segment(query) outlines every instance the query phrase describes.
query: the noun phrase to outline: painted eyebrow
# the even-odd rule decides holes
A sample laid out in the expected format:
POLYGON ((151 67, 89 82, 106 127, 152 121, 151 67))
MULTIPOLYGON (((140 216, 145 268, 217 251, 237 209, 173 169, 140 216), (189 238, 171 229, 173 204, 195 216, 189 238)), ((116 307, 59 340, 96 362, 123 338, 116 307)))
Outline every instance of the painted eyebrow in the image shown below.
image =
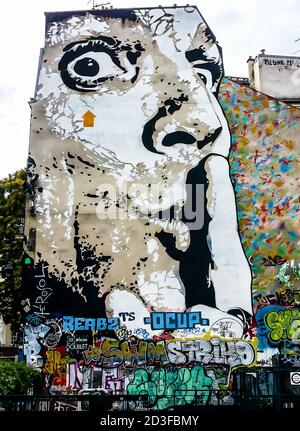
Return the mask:
POLYGON ((194 67, 201 70, 202 69, 208 70, 212 75, 214 79, 219 79, 222 75, 222 71, 219 64, 218 63, 210 62, 206 62, 208 63, 194 65, 194 67))
POLYGON ((188 61, 191 62, 199 60, 207 61, 208 62, 213 60, 208 59, 205 54, 206 54, 206 50, 201 47, 191 50, 187 51, 186 52, 185 54, 188 61))
POLYGON ((109 45, 117 45, 117 46, 121 43, 110 37, 106 36, 102 36, 96 37, 92 36, 86 39, 70 43, 64 47, 63 51, 67 51, 71 49, 75 46, 80 45, 84 43, 87 43, 91 41, 100 41, 104 42, 109 45))
POLYGON ((216 81, 221 78, 222 74, 222 67, 218 61, 217 62, 211 59, 207 58, 205 49, 201 47, 194 49, 186 52, 186 57, 189 62, 199 61, 200 60, 204 62, 204 63, 194 65, 195 68, 204 69, 210 71, 212 75, 214 80, 216 81))

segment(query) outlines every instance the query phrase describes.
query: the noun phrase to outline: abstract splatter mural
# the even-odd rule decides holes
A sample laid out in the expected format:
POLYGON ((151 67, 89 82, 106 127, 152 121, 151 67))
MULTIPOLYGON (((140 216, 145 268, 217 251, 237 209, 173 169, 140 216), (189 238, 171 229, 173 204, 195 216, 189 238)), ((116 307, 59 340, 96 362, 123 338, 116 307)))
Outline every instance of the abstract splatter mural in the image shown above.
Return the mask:
POLYGON ((270 364, 274 355, 281 353, 289 359, 298 354, 297 347, 300 270, 296 252, 299 241, 299 169, 299 111, 224 78, 221 48, 197 8, 188 6, 170 8, 118 9, 51 13, 46 14, 45 46, 41 52, 35 96, 31 103, 32 114, 28 170, 25 255, 23 263, 24 307, 24 352, 28 363, 41 370, 45 377, 45 388, 51 393, 72 392, 100 385, 107 393, 136 395, 148 393, 151 408, 160 409, 180 405, 217 403, 216 392, 229 401, 235 371, 242 367, 270 364))
POLYGON ((300 331, 299 309, 300 303, 300 258, 299 253, 300 231, 300 198, 299 194, 300 170, 299 158, 300 138, 300 110, 242 86, 238 85, 228 80, 224 80, 219 95, 219 99, 228 120, 232 135, 232 143, 230 155, 231 175, 236 194, 239 224, 243 246, 252 269, 252 293, 253 309, 255 313, 261 364, 271 366, 273 355, 280 355, 280 365, 300 366, 300 331))

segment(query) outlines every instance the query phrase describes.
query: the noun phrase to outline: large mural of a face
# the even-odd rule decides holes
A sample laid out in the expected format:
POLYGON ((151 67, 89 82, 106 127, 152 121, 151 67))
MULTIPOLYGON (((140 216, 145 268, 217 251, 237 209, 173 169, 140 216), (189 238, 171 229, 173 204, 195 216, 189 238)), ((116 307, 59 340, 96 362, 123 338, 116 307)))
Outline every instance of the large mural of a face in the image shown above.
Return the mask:
MULTIPOLYGON (((27 360, 48 370, 51 353, 57 344, 67 345, 66 336, 84 330, 98 336, 118 340, 130 335, 142 340, 215 335, 215 341, 220 337, 237 340, 244 337, 251 323, 251 272, 239 236, 235 198, 230 176, 228 159, 231 141, 228 125, 218 99, 219 86, 223 75, 221 50, 213 34, 195 7, 108 10, 47 15, 45 47, 40 58, 36 95, 32 105, 30 156, 28 166, 29 180, 33 188, 28 209, 26 228, 29 236, 35 234, 35 245, 27 249, 27 269, 34 268, 34 275, 31 281, 32 290, 28 295, 27 360)), ((85 338, 86 351, 94 343, 85 338)), ((252 364, 255 355, 249 347, 252 364)))
POLYGON ((36 215, 40 261, 46 263, 48 273, 82 298, 87 307, 90 297, 103 298, 106 315, 118 317, 120 313, 134 312, 136 318, 126 326, 133 330, 144 327, 144 319, 152 312, 184 312, 188 310, 200 311, 213 322, 229 312, 242 329, 251 313, 250 270, 241 246, 237 226, 235 203, 227 159, 230 146, 230 136, 226 120, 216 97, 220 80, 223 74, 221 52, 211 32, 196 9, 188 8, 135 10, 105 16, 89 13, 69 18, 59 23, 49 21, 45 48, 39 73, 37 94, 33 110, 31 157, 41 163, 35 168, 44 191, 36 197, 36 215))

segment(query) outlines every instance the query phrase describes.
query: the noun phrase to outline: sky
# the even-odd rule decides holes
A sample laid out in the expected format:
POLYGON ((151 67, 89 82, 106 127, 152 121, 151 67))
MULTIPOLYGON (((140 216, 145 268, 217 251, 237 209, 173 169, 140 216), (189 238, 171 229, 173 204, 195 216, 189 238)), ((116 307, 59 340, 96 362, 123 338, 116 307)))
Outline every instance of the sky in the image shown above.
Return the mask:
MULTIPOLYGON (((2 20, 0 28, 0 119, 2 152, 0 158, 0 178, 6 177, 10 173, 22 168, 26 165, 29 141, 30 113, 28 102, 34 94, 39 55, 39 51, 44 42, 44 12, 64 10, 82 10, 91 8, 92 3, 87 0, 15 0, 11 3, 7 1, 1 3, 2 20)), ((300 54, 300 41, 296 42, 300 35, 300 0, 194 0, 189 4, 196 5, 212 30, 223 49, 226 75, 241 76, 247 76, 247 60, 250 55, 254 56, 260 53, 261 49, 266 49, 266 54, 285 55, 300 54)), ((166 6, 173 5, 175 1, 161 0, 112 0, 111 4, 116 8, 120 7, 154 7, 160 5, 166 6)), ((188 3, 175 0, 178 5, 184 5, 188 3)), ((104 3, 108 0, 100 0, 96 3, 104 3)))

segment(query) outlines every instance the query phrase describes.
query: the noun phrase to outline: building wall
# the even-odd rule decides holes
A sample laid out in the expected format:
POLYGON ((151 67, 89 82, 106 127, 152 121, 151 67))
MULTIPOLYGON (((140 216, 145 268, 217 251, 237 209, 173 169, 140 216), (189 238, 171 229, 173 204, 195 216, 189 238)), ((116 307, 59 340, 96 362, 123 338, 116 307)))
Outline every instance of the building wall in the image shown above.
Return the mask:
POLYGON ((237 368, 271 364, 275 354, 297 355, 298 300, 296 295, 299 272, 297 249, 299 218, 298 182, 299 112, 244 87, 224 79, 221 52, 210 29, 194 6, 162 9, 116 10, 47 14, 45 48, 41 56, 36 95, 31 105, 32 111, 28 177, 31 188, 27 203, 26 232, 28 239, 24 261, 24 294, 27 300, 24 353, 28 362, 46 373, 45 384, 50 392, 73 391, 99 384, 108 392, 134 394, 149 393, 152 408, 191 404, 199 392, 204 394, 199 403, 217 403, 216 391, 229 402, 227 389, 237 368), (289 317, 279 335, 277 329, 288 312, 289 317), (288 304, 285 295, 291 295, 288 304))
POLYGON ((227 80, 223 82, 219 96, 232 132, 232 145, 230 154, 231 176, 236 193, 239 223, 243 246, 252 268, 252 298, 256 324, 255 332, 258 336, 258 365, 272 365, 272 359, 278 354, 281 360, 281 365, 299 366, 298 328, 300 299, 299 234, 299 123, 300 114, 298 109, 284 104, 246 87, 238 85, 227 80))
POLYGON ((12 335, 10 325, 6 325, 3 321, 1 317, 0 318, 0 345, 3 346, 11 346, 12 342, 12 335))
POLYGON ((258 55, 255 60, 254 66, 255 74, 255 89, 277 99, 288 101, 295 101, 296 99, 300 99, 300 58, 296 57, 292 57, 269 55, 258 55))

